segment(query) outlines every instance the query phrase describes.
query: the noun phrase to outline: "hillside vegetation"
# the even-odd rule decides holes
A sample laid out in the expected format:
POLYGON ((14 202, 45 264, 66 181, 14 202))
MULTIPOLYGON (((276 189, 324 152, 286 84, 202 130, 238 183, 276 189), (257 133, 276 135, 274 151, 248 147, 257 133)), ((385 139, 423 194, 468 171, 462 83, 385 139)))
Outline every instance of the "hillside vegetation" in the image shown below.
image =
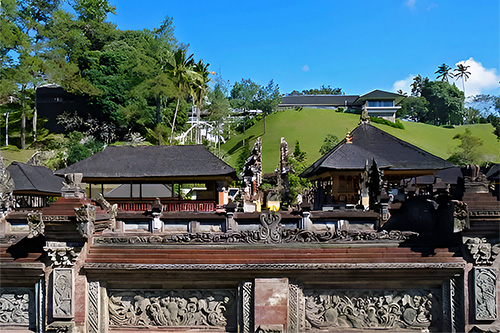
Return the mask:
MULTIPOLYGON (((229 155, 228 163, 234 167, 243 146, 243 142, 249 142, 250 149, 258 136, 262 136, 263 173, 273 172, 278 163, 280 139, 283 136, 288 143, 290 152, 292 152, 296 141, 300 141, 300 149, 307 152, 307 162, 311 164, 320 157, 319 150, 327 134, 336 135, 340 140, 345 137, 346 133, 356 127, 359 122, 359 115, 339 113, 332 110, 314 109, 306 108, 299 111, 293 110, 280 111, 266 117, 266 134, 263 133, 263 120, 258 122, 244 133, 233 137, 221 147, 229 155)), ((395 136, 442 158, 447 159, 459 142, 452 139, 456 134, 463 133, 466 128, 470 129, 473 135, 483 139, 484 145, 480 149, 483 154, 485 161, 500 162, 499 143, 493 133, 494 127, 490 124, 483 124, 456 126, 452 128, 446 128, 420 123, 404 122, 405 130, 390 127, 386 125, 371 123, 375 126, 395 136)))

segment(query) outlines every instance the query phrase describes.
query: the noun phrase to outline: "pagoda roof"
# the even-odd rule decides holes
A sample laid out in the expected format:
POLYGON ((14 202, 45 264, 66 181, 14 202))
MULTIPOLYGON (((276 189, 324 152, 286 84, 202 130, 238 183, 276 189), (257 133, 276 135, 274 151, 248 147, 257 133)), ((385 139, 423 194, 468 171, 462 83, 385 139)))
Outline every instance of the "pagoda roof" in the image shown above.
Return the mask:
POLYGON ((202 145, 186 145, 182 146, 109 146, 102 151, 88 158, 55 172, 61 176, 68 173, 83 173, 83 181, 94 180, 146 179, 150 179, 197 178, 203 177, 213 179, 218 179, 228 177, 235 179, 237 174, 234 169, 213 154, 202 145))
POLYGON ((401 171, 410 171, 439 170, 449 168, 455 165, 438 157, 375 127, 368 123, 362 123, 351 132, 350 144, 345 138, 331 150, 306 169, 301 175, 301 177, 311 177, 317 175, 329 170, 364 170, 367 160, 370 165, 374 159, 379 168, 401 171))
POLYGON ((9 171, 10 175, 14 182, 14 193, 20 192, 36 194, 53 195, 60 196, 61 194, 62 183, 63 179, 61 177, 54 175, 51 170, 43 166, 36 166, 14 161, 7 167, 7 171, 9 171))

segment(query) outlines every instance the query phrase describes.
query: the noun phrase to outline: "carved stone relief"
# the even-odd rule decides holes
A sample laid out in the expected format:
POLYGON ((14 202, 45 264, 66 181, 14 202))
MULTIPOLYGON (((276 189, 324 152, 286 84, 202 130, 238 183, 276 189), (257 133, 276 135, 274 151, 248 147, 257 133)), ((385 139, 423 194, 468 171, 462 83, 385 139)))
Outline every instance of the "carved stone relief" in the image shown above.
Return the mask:
POLYGON ((96 207, 93 205, 87 204, 78 208, 74 208, 76 215, 77 225, 77 229, 81 235, 85 238, 89 238, 93 234, 94 230, 94 223, 96 219, 96 207))
POLYGON ((242 333, 250 333, 254 331, 254 315, 253 311, 254 305, 254 301, 253 282, 243 282, 240 286, 241 310, 241 324, 242 330, 241 328, 242 333))
MULTIPOLYGON (((190 243, 229 243, 233 244, 240 243, 270 243, 272 231, 266 226, 267 230, 244 231, 229 233, 190 233, 167 235, 135 236, 128 237, 120 236, 98 236, 94 237, 95 244, 135 244, 190 243)), ((287 229, 279 228, 280 235, 273 239, 280 239, 279 243, 328 243, 345 242, 368 241, 404 241, 418 234, 417 233, 406 231, 383 231, 379 232, 371 231, 354 231, 342 230, 334 232, 330 231, 323 233, 297 229, 287 229)))
POLYGON ((2 287, 0 290, 0 330, 4 329, 1 327, 19 326, 33 329, 36 324, 35 313, 35 309, 34 290, 29 288, 18 288, 2 287))
POLYGON ((29 232, 28 238, 32 238, 36 237, 40 235, 44 235, 45 230, 45 226, 42 218, 42 214, 40 213, 28 213, 27 218, 28 222, 29 232))
POLYGON ((467 228, 469 224, 469 215, 467 203, 460 201, 452 200, 453 204, 454 212, 453 211, 454 223, 454 232, 459 232, 467 228))
POLYGON ((497 270, 490 268, 482 268, 474 267, 474 280, 475 302, 475 316, 476 320, 494 320, 498 318, 497 307, 497 295, 496 290, 497 270))
POLYGON ((108 290, 109 327, 183 326, 231 327, 235 329, 236 305, 235 291, 227 290, 174 290, 164 291, 156 290, 130 291, 108 290))
POLYGON ((466 241, 466 245, 474 261, 474 265, 491 265, 494 261, 500 251, 500 247, 499 244, 493 245, 486 240, 486 238, 471 238, 466 241))
POLYGON ((74 298, 73 300, 74 289, 73 270, 70 268, 55 268, 53 272, 53 318, 72 318, 74 315, 74 298))
POLYGON ((339 328, 372 329, 404 329, 427 330, 431 327, 439 328, 440 312, 440 290, 379 291, 361 290, 345 291, 323 290, 305 290, 305 318, 306 329, 319 330, 339 328))
POLYGON ((48 246, 43 248, 47 253, 52 263, 52 267, 70 267, 74 265, 82 248, 66 247, 50 247, 48 246))
POLYGON ((305 305, 305 300, 302 289, 298 285, 294 284, 289 284, 289 296, 288 303, 289 319, 288 332, 303 332, 305 329, 305 311, 304 313, 305 305))
POLYGON ((99 291, 100 284, 99 281, 91 281, 88 285, 88 333, 95 333, 99 332, 99 310, 100 306, 99 301, 100 298, 99 291))

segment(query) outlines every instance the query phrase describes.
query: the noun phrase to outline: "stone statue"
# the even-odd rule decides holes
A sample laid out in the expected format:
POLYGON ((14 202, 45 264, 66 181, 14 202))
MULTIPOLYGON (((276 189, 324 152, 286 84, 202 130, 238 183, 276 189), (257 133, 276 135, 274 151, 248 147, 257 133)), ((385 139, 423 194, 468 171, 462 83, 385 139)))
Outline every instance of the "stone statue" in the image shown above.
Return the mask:
POLYGON ((80 199, 86 197, 85 192, 81 187, 81 182, 83 178, 83 173, 70 173, 65 175, 65 181, 63 181, 63 186, 61 190, 61 193, 64 198, 76 198, 80 199))
POLYGON ((250 157, 248 157, 243 168, 241 175, 243 179, 245 187, 245 191, 252 197, 256 195, 257 189, 262 183, 262 147, 261 138, 258 138, 255 143, 251 153, 250 157))

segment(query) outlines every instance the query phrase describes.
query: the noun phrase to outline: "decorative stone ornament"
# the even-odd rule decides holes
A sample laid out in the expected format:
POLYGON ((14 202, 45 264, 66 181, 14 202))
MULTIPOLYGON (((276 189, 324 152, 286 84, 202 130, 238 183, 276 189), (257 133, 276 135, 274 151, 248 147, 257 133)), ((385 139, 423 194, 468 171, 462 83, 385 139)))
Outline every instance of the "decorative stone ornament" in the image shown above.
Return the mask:
POLYGON ((90 204, 86 204, 78 208, 74 208, 76 215, 77 225, 77 229, 81 235, 85 238, 89 238, 93 234, 94 230, 94 224, 96 217, 96 207, 90 204))
POLYGON ((474 280, 475 312, 475 320, 495 320, 498 318, 497 303, 496 280, 497 280, 497 270, 492 268, 484 268, 474 267, 474 280))
POLYGON ((72 247, 44 247, 44 249, 47 253, 51 260, 53 268, 60 267, 72 267, 75 263, 81 249, 72 247))
POLYGON ((55 268, 53 271, 53 317, 59 319, 68 319, 74 317, 74 283, 73 270, 70 268, 55 268))
POLYGON ((27 217, 29 230, 28 238, 32 238, 36 237, 40 235, 44 235, 45 230, 45 226, 42 217, 42 213, 28 213, 27 217))
POLYGON ((269 211, 266 213, 261 213, 260 217, 261 225, 259 228, 259 239, 267 243, 280 243, 282 239, 282 231, 280 226, 281 216, 280 212, 269 211))
POLYGON ((85 198, 85 191, 81 187, 81 182, 83 178, 83 173, 70 173, 65 175, 65 181, 63 181, 63 186, 61 190, 61 193, 64 198, 76 198, 80 199, 85 198))
POLYGON ((486 240, 486 238, 470 238, 465 243, 474 261, 474 265, 491 265, 494 261, 500 251, 500 247, 499 244, 493 245, 486 240))

